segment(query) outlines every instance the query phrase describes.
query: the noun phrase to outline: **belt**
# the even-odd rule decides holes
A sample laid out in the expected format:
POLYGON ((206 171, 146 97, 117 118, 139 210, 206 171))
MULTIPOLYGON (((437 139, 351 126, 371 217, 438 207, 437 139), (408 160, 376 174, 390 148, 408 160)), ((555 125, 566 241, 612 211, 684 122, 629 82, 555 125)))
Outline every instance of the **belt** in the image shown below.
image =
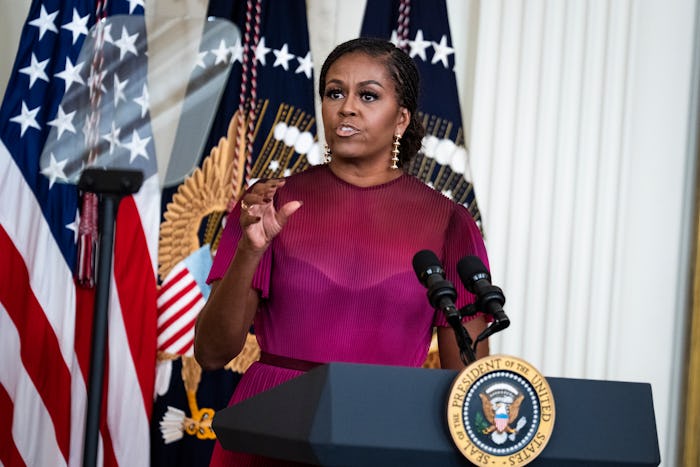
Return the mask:
POLYGON ((324 364, 324 363, 292 358, 269 353, 265 352, 261 352, 259 362, 265 364, 273 366, 305 372, 324 364))

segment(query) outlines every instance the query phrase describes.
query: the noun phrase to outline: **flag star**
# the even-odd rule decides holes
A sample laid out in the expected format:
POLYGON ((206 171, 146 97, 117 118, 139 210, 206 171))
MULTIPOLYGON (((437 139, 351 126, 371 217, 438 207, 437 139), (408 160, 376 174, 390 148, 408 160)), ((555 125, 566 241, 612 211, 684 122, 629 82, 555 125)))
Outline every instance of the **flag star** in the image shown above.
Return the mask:
POLYGON ((73 40, 73 44, 75 44, 80 36, 88 34, 87 23, 89 19, 90 15, 89 14, 83 17, 80 16, 74 7, 73 12, 72 21, 63 25, 61 29, 66 29, 72 32, 73 40))
POLYGON ((243 57, 243 48, 239 36, 233 46, 231 46, 229 50, 230 50, 232 63, 234 63, 237 61, 242 63, 243 57))
POLYGON ((204 52, 199 52, 195 63, 195 68, 198 67, 202 67, 200 68, 206 69, 206 65, 204 61, 204 57, 210 52, 206 51, 202 51, 204 52))
POLYGON ((38 61, 35 54, 32 52, 31 59, 31 64, 28 66, 19 70, 19 72, 28 75, 30 80, 29 89, 33 86, 37 79, 45 80, 46 82, 50 81, 45 71, 45 69, 50 59, 47 59, 41 62, 38 61))
POLYGON ((440 61, 442 62, 445 68, 448 68, 448 56, 454 53, 454 48, 447 46, 447 38, 444 34, 441 39, 440 43, 432 42, 435 52, 431 62, 432 65, 440 61))
POLYGON ((145 9, 143 0, 128 0, 129 6, 129 14, 133 14, 133 13, 136 8, 136 7, 140 6, 145 9))
POLYGON ((398 47, 398 37, 397 32, 396 30, 392 30, 390 41, 394 46, 398 47))
POLYGON ((80 221, 79 210, 76 209, 76 215, 72 223, 66 225, 65 227, 70 230, 73 231, 74 235, 74 242, 77 243, 78 237, 79 227, 80 221))
POLYGON ((50 158, 49 165, 41 169, 41 173, 49 179, 49 189, 51 189, 54 183, 58 180, 62 182, 67 182, 68 180, 63 169, 68 161, 68 158, 58 163, 53 153, 50 153, 50 158))
POLYGON ((63 79, 65 82, 65 93, 69 90, 73 83, 77 82, 78 83, 84 85, 85 83, 81 75, 80 75, 84 62, 74 65, 69 57, 67 55, 65 67, 63 71, 56 74, 53 76, 63 79))
POLYGON ((134 98, 134 102, 138 104, 141 108, 141 118, 144 118, 149 109, 150 103, 150 96, 149 96, 147 84, 143 84, 143 90, 142 95, 136 98, 134 98))
POLYGON ((23 136, 28 127, 32 127, 36 129, 41 130, 41 128, 36 120, 36 116, 40 108, 40 105, 30 111, 28 108, 23 100, 21 114, 11 118, 10 121, 17 123, 21 125, 21 136, 23 136))
POLYGON ((409 40, 408 43, 410 47, 409 56, 413 59, 417 54, 423 61, 427 61, 426 53, 426 49, 431 46, 431 42, 424 40, 423 34, 422 30, 419 29, 416 34, 414 41, 409 40))
POLYGON ((37 18, 29 22, 28 24, 39 28, 39 40, 41 40, 46 31, 50 31, 58 34, 58 30, 55 25, 55 19, 58 13, 58 10, 53 13, 49 14, 47 12, 44 5, 42 5, 39 18, 37 18))
POLYGON ((284 44, 282 48, 278 50, 272 50, 276 58, 273 67, 280 65, 287 71, 289 68, 288 62, 296 56, 288 53, 288 45, 284 44))
POLYGON ((254 51, 255 53, 255 59, 259 62, 264 66, 266 65, 266 56, 270 51, 271 49, 265 46, 265 37, 261 37, 261 38, 254 51))
POLYGON ((228 63, 228 59, 229 49, 226 45, 224 40, 222 39, 217 49, 210 50, 215 57, 215 61, 214 65, 218 65, 220 63, 228 63))
POLYGON ((119 139, 121 129, 116 126, 113 120, 111 124, 111 129, 110 133, 108 133, 102 136, 103 139, 109 142, 110 147, 109 150, 109 154, 112 155, 114 151, 114 149, 120 147, 121 143, 119 139))
POLYGON ((311 59, 311 55, 310 50, 303 58, 297 57, 299 65, 295 71, 295 74, 303 72, 309 79, 312 77, 313 63, 311 59))
POLYGON ((112 24, 110 23, 106 23, 103 19, 95 23, 95 27, 91 31, 91 35, 93 39, 97 40, 97 36, 101 28, 102 40, 106 43, 114 44, 114 40, 111 34, 112 24))
POLYGON ((127 29, 123 25, 120 39, 114 41, 114 45, 120 49, 120 60, 123 60, 124 56, 129 52, 135 55, 139 55, 135 45, 140 33, 136 33, 132 35, 129 35, 127 29))
POLYGON ((406 40, 399 40, 397 31, 396 30, 392 30, 390 41, 392 43, 397 47, 402 49, 406 42, 406 40))
POLYGON ((114 107, 117 108, 119 101, 126 101, 126 97, 124 91, 128 83, 129 79, 127 79, 124 81, 120 81, 117 74, 115 72, 113 81, 114 97, 114 107))
POLYGON ((132 163, 136 158, 140 156, 148 160, 148 154, 146 148, 151 139, 150 136, 143 139, 142 140, 135 129, 132 134, 132 138, 130 142, 122 145, 130 151, 130 163, 132 163))
POLYGON ((55 119, 48 122, 48 125, 56 127, 58 131, 58 135, 57 140, 61 138, 62 134, 66 131, 68 131, 74 134, 77 133, 72 121, 76 113, 76 111, 71 112, 67 114, 64 112, 63 108, 60 104, 58 108, 58 113, 55 119))
POLYGON ((269 164, 269 169, 274 172, 278 170, 279 168, 279 161, 275 160, 271 160, 269 164))
POLYGON ((107 43, 114 44, 114 40, 111 34, 112 25, 113 24, 109 23, 104 26, 102 34, 103 34, 103 39, 105 43, 107 43))

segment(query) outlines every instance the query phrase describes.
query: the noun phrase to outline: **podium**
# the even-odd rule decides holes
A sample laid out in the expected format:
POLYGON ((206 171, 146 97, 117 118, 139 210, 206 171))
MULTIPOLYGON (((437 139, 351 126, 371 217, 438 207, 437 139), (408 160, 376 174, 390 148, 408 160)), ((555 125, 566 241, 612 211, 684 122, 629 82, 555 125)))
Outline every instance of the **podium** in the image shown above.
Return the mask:
MULTIPOLYGON (((331 363, 314 369, 292 380, 216 413, 212 426, 224 449, 325 466, 466 466, 471 465, 458 451, 451 438, 445 419, 447 396, 458 371, 372 365, 331 363)), ((556 403, 556 419, 552 435, 547 445, 531 466, 658 466, 660 458, 650 384, 561 378, 547 378, 556 403)))

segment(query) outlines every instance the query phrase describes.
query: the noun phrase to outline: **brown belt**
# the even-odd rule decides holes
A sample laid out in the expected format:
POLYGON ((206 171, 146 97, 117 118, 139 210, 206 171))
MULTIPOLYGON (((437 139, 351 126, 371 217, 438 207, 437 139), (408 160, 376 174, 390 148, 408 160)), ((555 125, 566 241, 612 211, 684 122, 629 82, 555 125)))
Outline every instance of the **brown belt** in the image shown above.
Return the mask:
POLYGON ((265 364, 305 372, 324 364, 324 363, 317 362, 293 358, 272 354, 265 352, 261 352, 259 362, 265 364))

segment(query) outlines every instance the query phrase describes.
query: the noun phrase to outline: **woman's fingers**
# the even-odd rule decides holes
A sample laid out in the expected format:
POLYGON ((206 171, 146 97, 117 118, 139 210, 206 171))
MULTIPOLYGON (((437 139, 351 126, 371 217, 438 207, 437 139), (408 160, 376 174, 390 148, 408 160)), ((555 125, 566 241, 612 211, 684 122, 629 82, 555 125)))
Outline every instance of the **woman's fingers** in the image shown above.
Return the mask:
POLYGON ((302 206, 302 201, 291 201, 276 210, 272 204, 273 198, 277 190, 284 185, 284 180, 268 180, 257 184, 241 198, 240 203, 241 211, 240 222, 242 226, 248 233, 247 235, 256 237, 260 235, 259 240, 269 241, 278 234, 281 229, 287 222, 290 216, 302 206), (261 223, 253 229, 251 225, 261 223))
POLYGON ((256 206, 265 206, 272 202, 272 201, 277 189, 284 185, 285 180, 273 179, 263 182, 259 182, 255 184, 251 190, 242 197, 240 202, 241 210, 250 213, 250 209, 256 206))
POLYGON ((276 217, 280 227, 284 226, 287 222, 290 216, 295 212, 303 205, 303 201, 291 201, 284 205, 279 209, 276 217))

